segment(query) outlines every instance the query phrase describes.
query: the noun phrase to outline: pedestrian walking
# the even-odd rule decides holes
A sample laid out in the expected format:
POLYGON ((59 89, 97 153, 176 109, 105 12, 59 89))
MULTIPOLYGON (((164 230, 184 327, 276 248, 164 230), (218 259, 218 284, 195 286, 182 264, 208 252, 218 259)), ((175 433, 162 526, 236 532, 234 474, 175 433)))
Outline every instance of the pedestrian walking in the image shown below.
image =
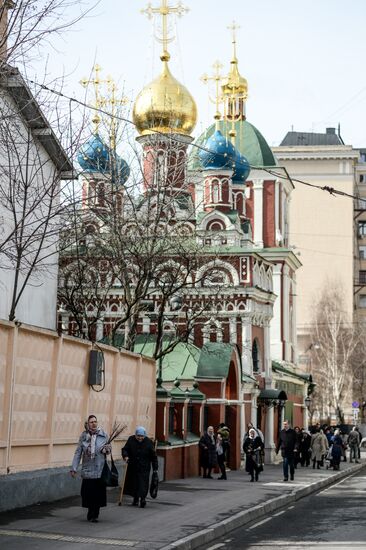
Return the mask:
POLYGON ((297 469, 297 467, 300 462, 300 445, 302 437, 302 433, 300 427, 295 425, 294 430, 296 434, 296 443, 294 453, 294 468, 297 469))
POLYGON ((140 499, 140 507, 143 508, 146 506, 146 498, 149 488, 149 480, 151 468, 157 473, 158 467, 158 461, 153 442, 148 437, 144 427, 140 426, 135 429, 135 434, 130 436, 122 450, 122 457, 128 465, 124 488, 124 493, 133 497, 132 505, 137 506, 140 499))
POLYGON ((209 426, 206 431, 200 439, 199 443, 200 455, 200 466, 203 471, 203 478, 213 479, 211 474, 212 470, 217 464, 216 441, 214 433, 214 428, 211 426, 209 426))
POLYGON ((226 441, 222 438, 221 434, 218 433, 216 437, 216 444, 217 462, 220 469, 221 475, 221 476, 217 478, 220 480, 225 480, 227 479, 225 463, 226 457, 226 441))
POLYGON ((319 429, 312 434, 311 439, 311 444, 310 446, 312 454, 311 453, 311 458, 313 462, 313 470, 316 464, 318 470, 323 465, 323 461, 328 449, 328 442, 326 437, 322 429, 319 429))
POLYGON ((302 429, 299 449, 300 463, 302 467, 306 466, 307 468, 310 464, 310 458, 311 452, 310 448, 311 438, 310 434, 307 430, 303 429, 302 429))
POLYGON ((340 433, 340 429, 335 429, 333 437, 332 435, 331 444, 331 452, 330 450, 331 458, 331 465, 335 471, 340 469, 340 465, 342 454, 343 442, 340 433))
POLYGON ((106 454, 111 453, 111 447, 108 443, 108 436, 104 430, 98 426, 96 415, 89 415, 85 425, 85 429, 80 436, 79 441, 74 456, 70 472, 73 478, 75 476, 81 460, 82 460, 81 474, 82 480, 81 489, 82 507, 88 509, 87 516, 87 520, 93 523, 97 523, 101 507, 106 507, 106 485, 104 481, 101 477, 105 461, 106 454))
POLYGON ((250 474, 251 478, 250 481, 258 481, 259 474, 261 470, 261 455, 264 448, 264 444, 261 438, 256 432, 254 428, 251 428, 249 431, 248 437, 244 439, 243 445, 243 449, 246 456, 246 471, 250 474))
POLYGON ((217 435, 220 434, 223 440, 224 445, 225 449, 225 457, 226 471, 230 471, 229 465, 230 461, 230 452, 231 448, 230 435, 230 429, 224 424, 226 423, 220 423, 217 431, 217 435))
POLYGON ((283 421, 283 428, 280 432, 276 449, 276 455, 281 449, 281 454, 283 458, 283 471, 284 477, 283 479, 286 483, 288 480, 288 472, 290 469, 290 479, 294 481, 294 465, 295 451, 297 443, 297 436, 295 430, 290 427, 288 420, 283 421))
POLYGON ((350 450, 350 463, 352 463, 354 458, 356 463, 359 463, 358 456, 358 450, 361 442, 359 434, 357 430, 356 431, 356 426, 354 426, 349 434, 347 442, 350 450))

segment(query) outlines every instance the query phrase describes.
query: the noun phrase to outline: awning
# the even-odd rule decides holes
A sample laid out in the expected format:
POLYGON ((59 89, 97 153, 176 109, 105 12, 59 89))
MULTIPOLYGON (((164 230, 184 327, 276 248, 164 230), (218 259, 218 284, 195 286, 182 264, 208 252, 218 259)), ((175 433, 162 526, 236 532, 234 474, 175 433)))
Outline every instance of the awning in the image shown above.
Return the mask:
POLYGON ((287 395, 285 391, 278 389, 262 389, 258 397, 259 400, 267 400, 265 401, 272 400, 281 400, 286 401, 287 399, 287 395))

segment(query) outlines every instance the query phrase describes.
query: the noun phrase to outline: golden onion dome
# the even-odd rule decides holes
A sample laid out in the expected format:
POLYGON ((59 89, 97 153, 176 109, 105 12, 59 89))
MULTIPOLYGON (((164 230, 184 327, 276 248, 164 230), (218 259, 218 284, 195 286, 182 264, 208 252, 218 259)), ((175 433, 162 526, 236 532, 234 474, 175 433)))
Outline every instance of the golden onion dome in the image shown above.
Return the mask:
POLYGON ((232 58, 230 70, 228 76, 224 79, 221 87, 224 95, 238 95, 245 99, 247 98, 248 94, 248 84, 246 79, 240 75, 238 68, 238 62, 236 58, 232 58))
POLYGON ((136 99, 133 110, 133 120, 140 135, 147 135, 157 132, 190 135, 196 125, 197 115, 197 109, 195 101, 187 89, 173 77, 168 67, 167 59, 163 59, 163 66, 161 74, 142 90, 136 99))

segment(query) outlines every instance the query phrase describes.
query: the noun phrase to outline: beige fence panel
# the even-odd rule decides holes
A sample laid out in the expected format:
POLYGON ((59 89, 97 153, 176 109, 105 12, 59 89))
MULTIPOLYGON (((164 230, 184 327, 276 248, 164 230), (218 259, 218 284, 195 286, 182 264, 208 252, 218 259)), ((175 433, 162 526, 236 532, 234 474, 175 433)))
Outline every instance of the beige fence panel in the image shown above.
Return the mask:
POLYGON ((54 332, 23 325, 18 327, 11 323, 0 320, 0 473, 66 465, 70 463, 78 437, 88 414, 96 414, 100 424, 107 432, 115 419, 128 426, 115 445, 115 451, 118 455, 122 440, 132 433, 136 425, 144 425, 151 437, 155 435, 155 384, 156 370, 154 361, 126 351, 119 351, 108 346, 101 346, 105 363, 105 388, 95 392, 87 383, 91 343, 71 337, 59 336, 54 332))

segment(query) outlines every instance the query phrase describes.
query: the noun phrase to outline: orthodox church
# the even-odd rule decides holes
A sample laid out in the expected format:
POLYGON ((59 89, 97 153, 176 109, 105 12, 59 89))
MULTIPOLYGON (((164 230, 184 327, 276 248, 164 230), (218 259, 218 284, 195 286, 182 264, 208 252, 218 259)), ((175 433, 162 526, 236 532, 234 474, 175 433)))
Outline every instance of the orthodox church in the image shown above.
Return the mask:
MULTIPOLYGON (((240 75, 236 47, 236 34, 233 26, 232 55, 226 76, 221 77, 218 72, 211 78, 216 84, 216 111, 213 124, 195 141, 192 136, 198 117, 196 104, 189 91, 170 72, 167 34, 162 35, 161 73, 137 95, 133 109, 133 118, 141 151, 143 198, 149 197, 149 210, 158 207, 150 197, 161 197, 161 188, 169 198, 166 208, 161 209, 162 223, 172 231, 195 243, 198 259, 189 274, 190 290, 178 292, 164 305, 162 344, 168 346, 181 324, 180 311, 197 311, 197 304, 205 301, 205 306, 195 318, 190 333, 157 360, 157 402, 156 437, 166 479, 198 474, 198 439, 207 426, 225 423, 230 429, 231 449, 230 468, 240 468, 241 443, 249 421, 260 428, 265 435, 266 462, 274 460, 275 441, 284 415, 295 425, 307 426, 306 398, 312 382, 308 375, 300 373, 296 365, 296 271, 300 266, 299 260, 288 246, 288 209, 292 188, 290 181, 281 177, 276 160, 264 137, 246 118, 247 80, 240 75)), ((82 172, 84 223, 93 224, 96 206, 102 207, 109 180, 117 183, 116 196, 121 213, 125 204, 124 191, 131 171, 127 163, 110 148, 97 132, 80 151, 78 159, 82 172), (112 179, 106 177, 113 170, 112 179)), ((139 312, 134 350, 152 356, 158 333, 157 319, 163 296, 157 291, 150 296, 149 307, 139 312)), ((103 319, 97 327, 97 339, 108 341, 109 328, 123 313, 123 290, 121 286, 110 291, 103 319)), ((162 17, 166 30, 166 18, 183 6, 173 7, 163 0, 160 7, 145 10, 162 17)), ((74 320, 66 304, 62 302, 64 320, 72 328, 74 320)), ((179 263, 180 259, 174 252, 170 262, 179 263)), ((127 327, 121 323, 121 333, 127 327)))

